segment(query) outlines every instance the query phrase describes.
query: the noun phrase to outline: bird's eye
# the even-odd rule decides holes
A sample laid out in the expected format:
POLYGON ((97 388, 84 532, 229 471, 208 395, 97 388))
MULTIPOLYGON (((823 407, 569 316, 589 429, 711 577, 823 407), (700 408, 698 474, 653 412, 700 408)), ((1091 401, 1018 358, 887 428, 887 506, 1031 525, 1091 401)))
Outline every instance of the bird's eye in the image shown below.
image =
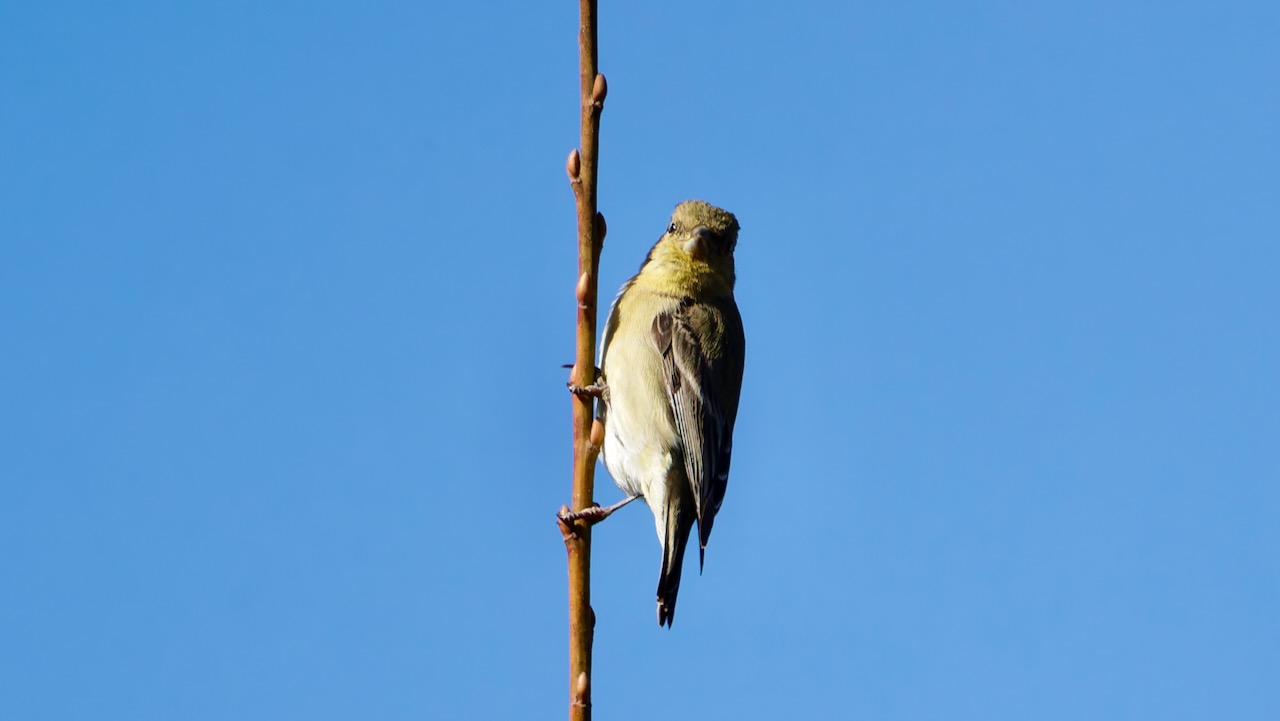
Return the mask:
POLYGON ((674 233, 676 230, 676 225, 673 221, 668 227, 666 232, 670 234, 670 233, 674 233))

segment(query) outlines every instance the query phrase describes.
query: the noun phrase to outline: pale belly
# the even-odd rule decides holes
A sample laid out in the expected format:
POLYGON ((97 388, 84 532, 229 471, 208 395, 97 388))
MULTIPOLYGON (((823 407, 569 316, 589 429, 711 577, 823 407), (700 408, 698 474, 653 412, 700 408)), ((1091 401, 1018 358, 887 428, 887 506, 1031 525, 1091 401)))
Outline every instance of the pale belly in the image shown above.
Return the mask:
POLYGON ((670 410, 665 402, 666 391, 655 374, 627 373, 628 369, 613 364, 606 375, 609 386, 610 399, 604 414, 605 436, 601 457, 618 487, 628 495, 642 496, 653 512, 659 537, 664 535, 667 485, 672 479, 673 450, 678 447, 678 436, 670 410), (659 402, 637 402, 638 398, 663 399, 659 402))

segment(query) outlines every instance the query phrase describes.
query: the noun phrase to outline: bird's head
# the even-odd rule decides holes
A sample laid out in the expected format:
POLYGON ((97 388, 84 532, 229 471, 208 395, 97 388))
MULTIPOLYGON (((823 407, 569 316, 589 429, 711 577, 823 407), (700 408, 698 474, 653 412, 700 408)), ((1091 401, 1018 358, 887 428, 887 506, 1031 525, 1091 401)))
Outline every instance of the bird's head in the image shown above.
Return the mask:
POLYGON ((666 275, 670 274, 681 281, 713 286, 724 284, 731 293, 734 283, 734 255, 740 225, 732 213, 699 200, 691 200, 677 204, 663 235, 650 253, 646 266, 656 265, 666 275))

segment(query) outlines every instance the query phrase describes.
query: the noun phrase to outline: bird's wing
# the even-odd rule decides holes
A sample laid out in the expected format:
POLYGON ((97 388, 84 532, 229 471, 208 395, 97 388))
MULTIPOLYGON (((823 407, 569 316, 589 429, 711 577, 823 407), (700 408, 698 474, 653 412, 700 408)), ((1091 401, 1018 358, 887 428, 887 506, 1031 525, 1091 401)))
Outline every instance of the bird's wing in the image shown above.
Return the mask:
POLYGON ((653 321, 652 334, 662 358, 663 379, 684 453, 684 465, 696 504, 701 550, 705 548, 715 516, 723 500, 727 484, 732 448, 732 436, 743 369, 741 319, 732 299, 720 304, 702 303, 686 297, 672 309, 658 314, 653 321))

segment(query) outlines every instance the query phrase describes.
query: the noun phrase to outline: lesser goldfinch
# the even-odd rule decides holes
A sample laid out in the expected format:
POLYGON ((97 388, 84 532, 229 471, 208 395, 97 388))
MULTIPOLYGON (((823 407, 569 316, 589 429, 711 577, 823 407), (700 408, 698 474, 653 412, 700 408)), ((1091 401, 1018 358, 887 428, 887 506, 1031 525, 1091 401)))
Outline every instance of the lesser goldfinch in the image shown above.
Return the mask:
POLYGON ((663 235, 652 248, 638 273, 625 283, 611 307, 602 341, 599 416, 605 427, 602 457, 611 475, 630 500, 642 496, 653 512, 663 555, 657 591, 658 624, 671 627, 686 546, 695 521, 698 527, 700 570, 712 525, 724 498, 729 473, 733 433, 743 375, 745 343, 742 321, 733 294, 735 281, 734 252, 740 227, 733 214, 696 199, 678 204, 663 235))

